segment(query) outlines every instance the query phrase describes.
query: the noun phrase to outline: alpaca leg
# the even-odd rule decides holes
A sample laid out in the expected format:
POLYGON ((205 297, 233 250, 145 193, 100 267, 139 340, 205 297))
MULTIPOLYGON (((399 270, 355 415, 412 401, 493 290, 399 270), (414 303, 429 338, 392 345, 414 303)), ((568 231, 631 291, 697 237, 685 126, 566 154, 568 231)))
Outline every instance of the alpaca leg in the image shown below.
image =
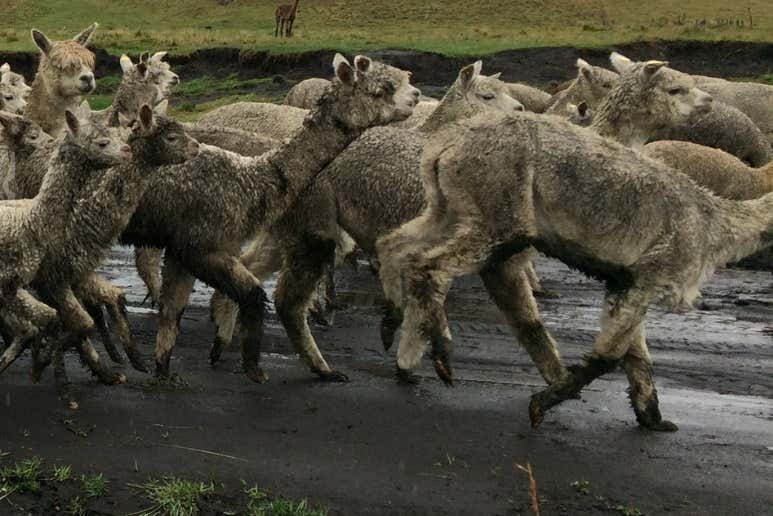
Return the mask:
POLYGON ((155 346, 156 377, 168 377, 171 354, 179 331, 180 320, 187 304, 195 281, 194 277, 176 260, 168 254, 164 257, 163 277, 159 307, 158 325, 155 346))
POLYGON ((335 242, 327 240, 309 238, 296 244, 285 262, 285 267, 281 272, 275 296, 275 304, 277 312, 290 339, 299 355, 321 379, 331 381, 348 381, 346 375, 332 370, 326 362, 319 350, 308 326, 306 312, 315 289, 327 266, 334 264, 335 242))
POLYGON ((26 291, 20 290, 11 295, 4 297, 0 311, 0 317, 4 331, 4 337, 7 341, 7 346, 0 358, 0 374, 13 363, 23 351, 31 339, 35 338, 41 330, 45 329, 56 320, 57 312, 49 306, 37 300, 26 291))
POLYGON ((490 295, 507 320, 519 343, 524 347, 545 380, 549 385, 565 377, 567 373, 554 340, 541 321, 537 305, 530 288, 527 269, 531 263, 529 250, 514 256, 507 261, 489 265, 482 270, 480 275, 490 295))
POLYGON ((161 266, 163 255, 163 249, 147 247, 135 247, 135 267, 141 279, 146 286, 148 292, 146 299, 149 297, 152 305, 158 304, 160 298, 161 286, 161 266))
POLYGON ((555 298, 559 297, 557 293, 547 290, 543 287, 535 269, 533 262, 529 260, 524 269, 533 293, 535 297, 546 298, 555 298))
POLYGON ((546 389, 533 395, 529 407, 529 413, 532 426, 536 427, 541 423, 548 409, 568 399, 577 398, 584 387, 602 375, 615 370, 631 346, 637 327, 643 323, 647 308, 652 297, 648 291, 633 287, 627 291, 613 295, 607 294, 601 321, 601 330, 595 341, 593 352, 583 358, 583 363, 569 367, 569 375, 546 389))
POLYGON ((436 372, 443 381, 450 385, 454 382, 450 363, 452 347, 451 338, 443 305, 449 289, 454 278, 477 269, 489 255, 492 248, 490 239, 473 219, 457 220, 448 239, 407 259, 405 277, 405 313, 404 330, 398 350, 398 376, 402 378, 409 377, 411 369, 418 365, 428 339, 431 345, 431 355, 436 372))
POLYGON ((112 340, 104 315, 102 304, 93 304, 84 298, 83 304, 89 314, 94 321, 102 342, 111 360, 115 363, 120 364, 124 363, 123 357, 118 350, 112 340))
MULTIPOLYGON (((247 268, 262 284, 274 272, 280 269, 282 265, 282 255, 276 241, 270 233, 264 232, 257 238, 253 242, 241 256, 240 260, 247 268)), ((233 338, 239 312, 238 305, 232 300, 219 291, 215 291, 211 301, 212 313, 216 328, 216 336, 210 352, 210 362, 214 365, 219 359, 224 349, 231 345, 233 338)))
POLYGON ((244 265, 238 258, 226 252, 217 252, 202 256, 192 257, 186 260, 185 265, 196 277, 227 295, 239 304, 239 324, 246 335, 242 349, 243 366, 246 374, 250 379, 258 383, 267 381, 268 377, 259 366, 260 350, 263 334, 263 322, 267 297, 258 280, 244 265))
POLYGON ((635 329, 630 347, 623 359, 622 366, 629 380, 629 395, 638 423, 642 426, 651 430, 660 431, 675 431, 679 428, 673 423, 662 418, 659 408, 657 392, 653 382, 652 360, 645 339, 644 323, 643 322, 635 329))

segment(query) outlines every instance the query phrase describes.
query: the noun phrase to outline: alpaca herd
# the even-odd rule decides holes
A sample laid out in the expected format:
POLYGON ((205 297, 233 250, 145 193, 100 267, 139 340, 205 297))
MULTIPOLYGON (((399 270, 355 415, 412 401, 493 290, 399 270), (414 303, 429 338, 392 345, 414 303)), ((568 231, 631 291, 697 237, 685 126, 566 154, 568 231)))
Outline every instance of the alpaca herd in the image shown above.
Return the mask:
POLYGON ((69 392, 64 353, 74 348, 98 379, 107 385, 126 381, 104 362, 91 340, 97 333, 112 361, 122 363, 125 357, 113 342, 105 312, 132 367, 142 372, 150 370, 133 341, 122 292, 95 272, 114 243, 135 246, 136 267, 159 311, 154 356, 156 376, 167 377, 180 322, 196 278, 215 288, 211 309, 217 331, 208 358, 214 364, 232 341, 240 347, 245 375, 259 384, 269 378, 260 361, 267 297, 261 285, 275 271, 279 276, 275 297, 276 312, 301 360, 323 381, 348 381, 348 377, 327 363, 306 320, 314 304, 329 323, 335 268, 356 247, 369 257, 387 296, 379 336, 387 351, 399 334, 396 375, 400 382, 417 383, 414 373, 427 349, 437 374, 446 384, 454 384, 452 337, 443 305, 454 277, 475 272, 548 385, 530 398, 529 417, 537 427, 552 407, 579 396, 585 385, 620 366, 628 377, 632 407, 639 425, 658 432, 678 429, 661 415, 645 333, 647 306, 656 301, 673 310, 689 308, 713 270, 773 244, 773 101, 773 87, 683 74, 662 61, 635 62, 615 52, 609 57, 615 72, 577 60, 577 77, 554 94, 482 73, 482 61, 464 67, 441 101, 424 97, 410 82, 410 73, 359 55, 351 62, 336 53, 332 77, 303 80, 290 91, 284 105, 241 102, 216 109, 185 125, 166 116, 168 97, 179 78, 164 60, 165 52, 120 59, 123 78, 111 107, 93 113, 84 98, 95 89, 94 55, 87 47, 98 25, 93 24, 71 40, 53 41, 34 28, 31 36, 41 52, 38 71, 31 87, 5 63, 0 69, 0 285, 0 373, 28 348, 32 354, 32 379, 37 381, 51 362, 58 393, 74 408, 78 404, 69 392), (531 263, 539 251, 606 284, 600 332, 579 365, 565 366, 556 341, 541 320, 535 295, 547 295, 531 263))

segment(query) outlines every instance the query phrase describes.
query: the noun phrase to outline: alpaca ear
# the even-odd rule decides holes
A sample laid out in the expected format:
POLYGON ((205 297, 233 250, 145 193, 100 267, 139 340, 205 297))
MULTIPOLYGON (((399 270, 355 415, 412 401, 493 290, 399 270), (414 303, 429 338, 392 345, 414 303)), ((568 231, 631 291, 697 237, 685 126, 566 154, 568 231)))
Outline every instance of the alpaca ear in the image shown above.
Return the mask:
POLYGON ((160 51, 153 54, 153 55, 150 59, 151 64, 152 63, 158 63, 163 61, 164 57, 166 57, 166 56, 168 52, 166 51, 160 51))
POLYGON ((0 66, 0 74, 4 74, 10 72, 11 68, 9 64, 7 62, 0 66))
POLYGON ((91 117, 91 109, 89 104, 87 100, 83 100, 78 108, 77 115, 78 119, 82 121, 89 121, 91 117))
POLYGON ((98 27, 98 23, 94 22, 87 28, 79 34, 72 39, 77 42, 83 46, 87 46, 93 34, 98 27))
POLYGON ((128 116, 120 112, 116 111, 117 117, 118 127, 127 128, 133 127, 134 120, 128 116))
POLYGON ((139 115, 140 124, 143 130, 148 131, 152 130, 153 124, 153 111, 146 103, 140 108, 139 115))
POLYGON ((643 67, 641 71, 641 79, 644 84, 648 84, 652 79, 655 74, 662 68, 667 66, 669 62, 652 60, 646 62, 643 67))
POLYGON ((131 59, 127 54, 123 54, 120 58, 120 65, 122 69, 123 73, 128 73, 133 69, 134 65, 131 59))
POLYGON ((66 126, 69 132, 72 136, 77 137, 79 133, 80 129, 80 123, 76 115, 70 111, 66 109, 65 116, 66 126))
POLYGON ((587 79, 590 80, 592 76, 592 70, 591 65, 584 60, 578 58, 576 64, 579 73, 587 79))
POLYGON ((479 75, 482 68, 482 61, 479 60, 472 64, 466 66, 460 70, 459 77, 460 80, 464 89, 468 89, 479 75))
POLYGON ((367 73, 372 63, 371 59, 367 57, 362 55, 355 56, 354 62, 356 70, 360 73, 367 73))
POLYGON ((155 105, 153 109, 153 112, 158 115, 161 115, 165 116, 167 115, 168 107, 168 103, 169 105, 168 99, 165 99, 155 105))
POLYGON ((148 71, 148 66, 146 62, 141 62, 137 64, 135 68, 137 72, 143 79, 146 78, 148 71))
POLYGON ((624 73, 632 68, 635 64, 632 60, 616 52, 612 52, 610 55, 610 61, 612 65, 618 73, 624 73))
POLYGON ((142 63, 147 63, 148 61, 149 52, 141 52, 139 56, 139 62, 142 63))
POLYGON ((45 34, 40 31, 36 29, 32 29, 31 34, 33 40, 37 46, 43 54, 48 55, 52 47, 52 44, 45 34))
POLYGON ((339 53, 334 56, 333 65, 336 77, 344 84, 351 85, 355 82, 355 77, 354 70, 346 58, 339 53))
POLYGON ((500 80, 501 76, 502 73, 500 72, 494 74, 489 76, 489 78, 494 79, 500 80))
POLYGON ((581 117, 585 117, 588 111, 588 106, 586 102, 582 100, 576 107, 577 111, 581 117))

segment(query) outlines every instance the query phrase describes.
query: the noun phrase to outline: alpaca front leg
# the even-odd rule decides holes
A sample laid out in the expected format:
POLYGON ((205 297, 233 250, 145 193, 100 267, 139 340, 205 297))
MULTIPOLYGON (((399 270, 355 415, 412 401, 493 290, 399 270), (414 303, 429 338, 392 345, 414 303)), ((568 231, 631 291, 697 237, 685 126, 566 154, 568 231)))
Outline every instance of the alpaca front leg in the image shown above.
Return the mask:
POLYGON ((638 422, 641 426, 654 431, 677 431, 678 427, 673 423, 663 419, 659 409, 659 405, 657 393, 653 379, 652 360, 646 342, 645 336, 644 323, 641 323, 634 332, 632 343, 622 362, 622 366, 629 380, 629 396, 638 422))
POLYGON ((108 355, 113 362, 119 364, 123 364, 124 362, 123 356, 120 354, 113 341, 104 316, 103 308, 101 304, 97 305, 89 303, 88 301, 84 299, 84 306, 91 317, 94 321, 101 340, 108 355))
POLYGON ((135 267, 141 279, 146 286, 148 293, 145 299, 150 298, 152 306, 160 303, 161 287, 162 283, 161 274, 161 267, 163 255, 163 249, 148 247, 135 247, 135 267))
POLYGON ((546 389, 533 395, 529 407, 529 413, 532 427, 539 426, 548 410, 566 400, 578 398, 583 388, 599 377, 616 369, 632 344, 634 333, 643 320, 652 296, 648 291, 633 287, 628 291, 613 295, 607 294, 601 321, 601 330, 595 341, 593 352, 584 358, 582 364, 569 367, 569 375, 564 379, 554 383, 546 389))
POLYGON ((327 363, 319 350, 308 325, 306 313, 317 285, 324 274, 327 265, 334 262, 335 243, 327 240, 309 240, 294 245, 292 255, 287 258, 285 269, 281 272, 275 295, 275 306, 289 338, 302 359, 306 362, 312 371, 325 381, 347 382, 348 378, 345 374, 332 370, 327 363))
POLYGON ((167 254, 164 259, 163 277, 159 307, 158 325, 155 346, 156 377, 168 377, 171 354, 179 331, 180 320, 187 304, 195 281, 194 277, 176 260, 167 254))

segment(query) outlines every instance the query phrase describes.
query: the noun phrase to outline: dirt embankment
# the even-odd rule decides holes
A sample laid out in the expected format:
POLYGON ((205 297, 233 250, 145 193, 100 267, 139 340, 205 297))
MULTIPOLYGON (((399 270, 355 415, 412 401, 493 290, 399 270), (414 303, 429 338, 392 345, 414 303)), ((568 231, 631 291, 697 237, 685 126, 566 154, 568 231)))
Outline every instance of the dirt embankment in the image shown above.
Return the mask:
MULTIPOLYGON (((609 52, 614 49, 635 59, 662 59, 670 61, 672 66, 685 72, 726 77, 747 77, 773 72, 773 43, 673 41, 652 41, 626 44, 608 48, 590 49, 579 49, 572 47, 550 47, 508 50, 483 57, 486 70, 502 72, 504 79, 544 86, 569 79, 573 76, 573 63, 579 56, 594 64, 606 66, 609 52)), ((198 50, 189 54, 169 56, 170 61, 183 78, 193 78, 207 75, 216 77, 234 74, 247 78, 281 75, 296 80, 311 77, 329 75, 333 50, 321 50, 295 54, 275 54, 263 51, 242 50, 235 48, 213 48, 198 50)), ((451 83, 461 67, 476 58, 453 58, 434 53, 408 50, 379 50, 366 52, 379 60, 413 71, 415 82, 420 84, 443 85, 451 83)), ((0 52, 0 62, 8 62, 30 80, 34 74, 37 60, 36 52, 0 52)), ((97 56, 97 76, 120 75, 118 58, 101 49, 95 49, 97 56)))

